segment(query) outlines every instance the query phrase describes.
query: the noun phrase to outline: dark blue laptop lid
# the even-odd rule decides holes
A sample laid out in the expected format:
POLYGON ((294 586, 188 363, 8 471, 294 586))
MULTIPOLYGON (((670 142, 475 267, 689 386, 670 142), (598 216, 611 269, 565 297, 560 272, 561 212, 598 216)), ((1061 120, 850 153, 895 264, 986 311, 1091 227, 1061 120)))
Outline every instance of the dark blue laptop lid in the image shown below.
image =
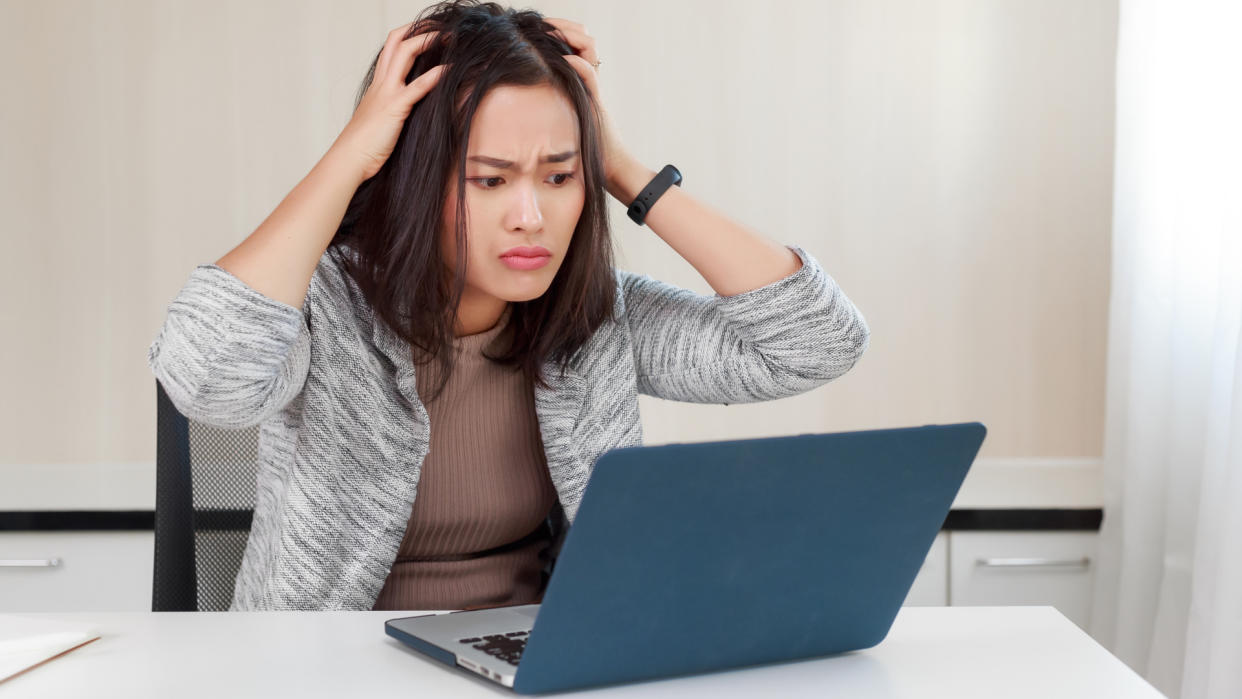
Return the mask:
POLYGON ((976 423, 617 449, 598 458, 572 528, 566 539, 516 675, 514 690, 523 693, 547 692, 831 654, 875 646, 885 637, 986 435, 985 426, 976 423))

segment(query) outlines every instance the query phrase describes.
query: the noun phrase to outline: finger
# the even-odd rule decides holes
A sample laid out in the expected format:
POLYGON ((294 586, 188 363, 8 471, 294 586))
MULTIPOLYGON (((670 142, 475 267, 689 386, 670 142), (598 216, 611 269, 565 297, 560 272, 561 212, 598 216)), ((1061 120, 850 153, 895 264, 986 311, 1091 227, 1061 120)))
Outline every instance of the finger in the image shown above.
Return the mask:
POLYGON ((594 43, 594 38, 590 36, 584 25, 566 20, 555 18, 551 18, 544 21, 556 28, 555 33, 559 35, 567 38, 566 43, 571 43, 576 49, 578 44, 583 43, 585 39, 589 39, 592 46, 594 43))
POLYGON ((545 18, 545 21, 559 28, 570 28, 575 30, 582 34, 589 36, 589 33, 586 28, 585 25, 561 18, 545 18))
POLYGON ((412 105, 425 97, 438 82, 448 67, 448 64, 441 64, 433 67, 420 75, 403 88, 403 94, 408 104, 412 105))
POLYGON ((569 62, 582 79, 590 94, 595 97, 598 93, 598 75, 593 65, 580 56, 574 55, 566 55, 562 57, 569 62))
POLYGON ((439 37, 439 32, 428 32, 413 36, 401 43, 397 48, 391 64, 394 69, 391 79, 395 81, 398 86, 404 85, 416 59, 439 37))
POLYGON ((411 22, 390 31, 378 58, 375 73, 376 77, 386 75, 386 70, 389 63, 393 50, 400 42, 413 23, 413 20, 411 22))
POLYGON ((566 27, 562 28, 558 28, 558 32, 571 47, 575 50, 576 54, 583 57, 592 65, 599 62, 595 46, 595 39, 583 33, 579 30, 571 27, 566 27))

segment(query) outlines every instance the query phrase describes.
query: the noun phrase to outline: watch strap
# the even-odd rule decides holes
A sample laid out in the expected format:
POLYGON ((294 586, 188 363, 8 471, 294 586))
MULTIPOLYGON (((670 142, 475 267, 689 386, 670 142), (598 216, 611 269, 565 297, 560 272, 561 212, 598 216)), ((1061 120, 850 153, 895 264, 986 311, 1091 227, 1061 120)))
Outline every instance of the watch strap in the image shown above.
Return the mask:
POLYGON ((640 192, 634 201, 627 209, 628 216, 639 225, 643 225, 647 214, 656 201, 673 185, 680 186, 681 174, 677 168, 670 164, 664 167, 640 192))

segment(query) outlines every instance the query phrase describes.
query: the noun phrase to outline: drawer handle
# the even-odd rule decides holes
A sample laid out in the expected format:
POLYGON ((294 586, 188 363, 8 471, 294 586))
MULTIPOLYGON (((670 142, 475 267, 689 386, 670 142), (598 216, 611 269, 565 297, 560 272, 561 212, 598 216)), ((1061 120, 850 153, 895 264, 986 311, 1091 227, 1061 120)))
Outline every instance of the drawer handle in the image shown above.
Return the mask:
POLYGON ((61 563, 61 559, 57 558, 51 558, 49 559, 0 559, 0 567, 58 567, 61 563))
POLYGON ((1080 559, 1019 558, 978 558, 975 564, 980 567, 1015 568, 1038 567, 1072 567, 1085 568, 1089 566, 1090 558, 1085 556, 1080 559))

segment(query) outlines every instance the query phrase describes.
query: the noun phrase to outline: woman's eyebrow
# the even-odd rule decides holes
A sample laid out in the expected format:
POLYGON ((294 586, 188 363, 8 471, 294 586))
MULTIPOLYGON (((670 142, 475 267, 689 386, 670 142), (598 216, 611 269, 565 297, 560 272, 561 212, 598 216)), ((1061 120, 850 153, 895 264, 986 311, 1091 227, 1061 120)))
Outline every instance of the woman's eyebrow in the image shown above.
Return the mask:
MULTIPOLYGON (((503 170, 509 169, 515 166, 513 162, 497 158, 480 155, 467 157, 467 160, 483 164, 503 170)), ((564 162, 572 158, 578 154, 577 149, 544 156, 541 160, 542 163, 555 163, 564 162)))

